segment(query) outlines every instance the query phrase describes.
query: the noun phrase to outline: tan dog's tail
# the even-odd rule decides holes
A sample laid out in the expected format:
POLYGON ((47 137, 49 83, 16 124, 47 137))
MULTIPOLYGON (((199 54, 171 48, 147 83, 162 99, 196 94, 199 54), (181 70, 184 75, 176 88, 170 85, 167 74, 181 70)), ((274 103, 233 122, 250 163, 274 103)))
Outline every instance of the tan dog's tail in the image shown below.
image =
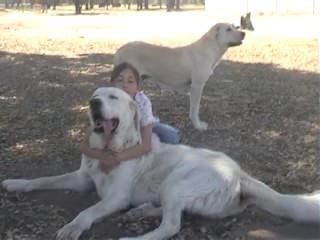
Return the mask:
POLYGON ((113 60, 113 66, 117 66, 120 62, 118 61, 120 61, 119 56, 119 52, 118 54, 119 49, 115 52, 113 60))
POLYGON ((297 195, 281 194, 272 189, 263 183, 247 175, 245 175, 242 180, 241 185, 241 191, 245 198, 248 198, 249 204, 252 204, 274 215, 291 218, 291 219, 296 221, 311 222, 320 222, 320 191, 307 195, 297 195))

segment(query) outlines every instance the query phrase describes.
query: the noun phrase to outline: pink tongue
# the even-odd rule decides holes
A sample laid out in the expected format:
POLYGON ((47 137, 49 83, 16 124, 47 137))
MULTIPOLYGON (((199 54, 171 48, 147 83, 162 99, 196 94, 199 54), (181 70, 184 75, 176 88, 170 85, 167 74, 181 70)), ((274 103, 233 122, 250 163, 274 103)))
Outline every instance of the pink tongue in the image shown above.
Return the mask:
POLYGON ((110 132, 114 129, 114 125, 112 120, 103 120, 101 123, 102 127, 103 126, 105 134, 106 133, 112 133, 110 132))

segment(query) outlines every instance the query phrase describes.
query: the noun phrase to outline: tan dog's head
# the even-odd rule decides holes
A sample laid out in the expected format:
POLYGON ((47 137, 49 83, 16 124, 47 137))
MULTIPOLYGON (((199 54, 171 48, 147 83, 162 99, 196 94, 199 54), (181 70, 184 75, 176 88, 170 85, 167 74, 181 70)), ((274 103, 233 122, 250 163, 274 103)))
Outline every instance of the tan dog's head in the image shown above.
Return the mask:
POLYGON ((254 29, 251 19, 251 13, 249 13, 251 12, 247 13, 245 17, 241 16, 240 21, 240 29, 245 30, 254 31, 254 29))
POLYGON ((138 109, 137 105, 133 99, 126 93, 122 90, 117 88, 109 87, 103 87, 97 89, 92 96, 89 102, 89 108, 88 112, 91 126, 94 132, 99 134, 103 134, 107 135, 119 133, 124 133, 132 129, 136 130, 140 132, 140 123, 139 125, 140 118, 138 109))
POLYGON ((245 36, 244 32, 237 29, 233 24, 225 23, 218 23, 215 25, 208 31, 207 36, 211 39, 213 39, 218 42, 220 46, 231 47, 237 46, 242 44, 242 40, 243 40, 245 36))

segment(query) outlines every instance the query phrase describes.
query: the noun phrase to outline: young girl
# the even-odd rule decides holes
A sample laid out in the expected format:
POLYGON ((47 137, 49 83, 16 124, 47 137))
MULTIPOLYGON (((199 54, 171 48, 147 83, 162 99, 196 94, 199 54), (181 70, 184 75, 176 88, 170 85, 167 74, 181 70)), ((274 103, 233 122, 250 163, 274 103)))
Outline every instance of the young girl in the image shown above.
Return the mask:
POLYGON ((134 99, 138 105, 141 117, 140 125, 141 124, 142 143, 118 153, 105 150, 100 150, 89 147, 89 137, 91 133, 90 129, 88 130, 86 135, 80 145, 80 151, 89 157, 97 159, 101 161, 107 169, 105 170, 109 170, 121 161, 133 159, 148 153, 151 149, 152 132, 158 135, 160 141, 172 144, 178 144, 180 141, 179 130, 166 124, 160 123, 158 119, 153 116, 152 109, 152 105, 150 100, 143 92, 139 90, 140 76, 136 68, 130 64, 125 62, 116 66, 111 73, 111 82, 112 86, 122 89, 134 99))

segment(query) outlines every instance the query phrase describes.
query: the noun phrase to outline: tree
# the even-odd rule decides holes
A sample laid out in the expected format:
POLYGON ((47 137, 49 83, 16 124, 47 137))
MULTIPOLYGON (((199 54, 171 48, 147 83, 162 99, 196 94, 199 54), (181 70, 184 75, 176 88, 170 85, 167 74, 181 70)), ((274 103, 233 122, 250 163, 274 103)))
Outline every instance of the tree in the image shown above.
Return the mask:
POLYGON ((81 14, 82 0, 74 0, 75 8, 75 14, 81 14))
POLYGON ((175 6, 177 10, 180 10, 180 0, 176 0, 175 6))

